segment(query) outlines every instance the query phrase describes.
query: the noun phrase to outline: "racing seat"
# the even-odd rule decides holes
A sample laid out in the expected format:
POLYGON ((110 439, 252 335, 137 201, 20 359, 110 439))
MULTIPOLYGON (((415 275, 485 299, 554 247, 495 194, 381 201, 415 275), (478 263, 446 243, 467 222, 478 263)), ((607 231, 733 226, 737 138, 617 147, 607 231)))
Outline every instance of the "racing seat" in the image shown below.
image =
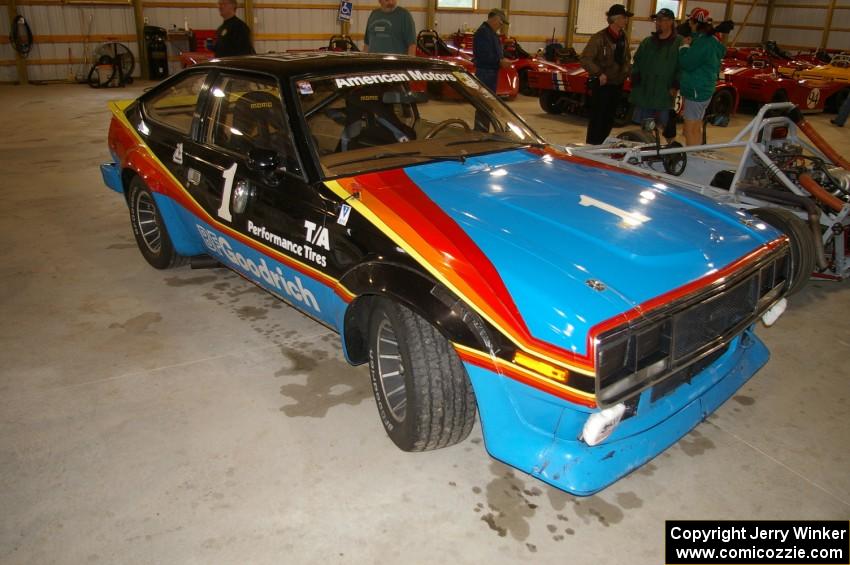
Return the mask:
POLYGON ((253 148, 258 148, 284 152, 286 138, 282 105, 277 95, 267 91, 250 91, 240 96, 233 104, 233 127, 238 133, 231 134, 229 146, 241 152, 246 152, 253 148))
POLYGON ((337 152, 409 141, 416 139, 416 133, 414 129, 401 121, 394 111, 393 106, 382 101, 383 89, 359 89, 346 96, 345 125, 337 148, 337 152))

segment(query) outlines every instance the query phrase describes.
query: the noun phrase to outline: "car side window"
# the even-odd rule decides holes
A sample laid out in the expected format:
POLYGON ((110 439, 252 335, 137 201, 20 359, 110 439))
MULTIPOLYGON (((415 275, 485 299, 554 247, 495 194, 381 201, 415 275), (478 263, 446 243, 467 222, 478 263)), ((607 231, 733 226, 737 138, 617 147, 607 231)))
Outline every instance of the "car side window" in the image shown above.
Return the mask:
POLYGON ((243 155, 256 148, 276 151, 290 160, 295 157, 294 149, 286 123, 279 89, 276 83, 259 79, 224 75, 217 79, 211 90, 212 98, 205 142, 243 155))
POLYGON ((177 82, 151 98, 144 105, 145 111, 153 120, 176 129, 187 136, 191 130, 192 120, 196 109, 199 96, 208 75, 202 73, 194 73, 177 82))

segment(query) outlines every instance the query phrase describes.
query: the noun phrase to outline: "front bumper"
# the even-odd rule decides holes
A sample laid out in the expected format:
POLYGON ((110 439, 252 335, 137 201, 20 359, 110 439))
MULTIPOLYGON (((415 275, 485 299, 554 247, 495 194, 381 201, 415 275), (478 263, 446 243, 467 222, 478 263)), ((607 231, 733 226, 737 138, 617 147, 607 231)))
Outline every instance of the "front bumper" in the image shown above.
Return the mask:
POLYGON ((652 401, 652 388, 641 393, 635 415, 623 420, 608 439, 592 447, 578 440, 583 425, 592 410, 569 403, 482 368, 465 363, 477 397, 486 447, 492 456, 558 488, 577 495, 591 495, 633 471, 672 445, 720 406, 765 364, 769 357, 768 350, 750 328, 732 341, 729 348, 717 361, 665 396, 652 401))
POLYGON ((121 172, 119 164, 115 162, 108 162, 100 165, 101 173, 106 186, 119 193, 124 193, 123 185, 121 177, 121 172))

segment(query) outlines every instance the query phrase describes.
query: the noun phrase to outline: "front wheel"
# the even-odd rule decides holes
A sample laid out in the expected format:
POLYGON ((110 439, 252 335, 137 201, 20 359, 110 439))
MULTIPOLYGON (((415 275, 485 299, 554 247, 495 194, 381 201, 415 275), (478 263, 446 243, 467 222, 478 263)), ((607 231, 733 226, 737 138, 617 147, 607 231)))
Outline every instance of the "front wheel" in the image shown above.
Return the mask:
POLYGON ((177 254, 169 235, 152 193, 139 177, 134 177, 128 188, 128 199, 132 229, 140 252, 150 265, 158 269, 167 269, 184 264, 187 258, 177 254))
POLYGON ((792 295, 803 289, 807 284, 816 265, 816 244, 814 237, 807 224, 790 211, 781 208, 763 207, 749 210, 750 214, 760 219, 788 236, 790 241, 790 259, 791 263, 788 296, 792 295))
POLYGON ((369 338, 369 364, 372 386, 382 423, 391 440, 403 451, 422 451, 438 449, 459 443, 469 435, 474 423, 476 411, 475 397, 466 372, 456 352, 448 340, 423 318, 400 304, 384 299, 377 299, 370 317, 369 338))
POLYGON ((545 90, 540 94, 539 103, 541 107, 546 113, 555 115, 560 114, 563 110, 563 106, 561 102, 562 95, 560 92, 552 90, 545 90))

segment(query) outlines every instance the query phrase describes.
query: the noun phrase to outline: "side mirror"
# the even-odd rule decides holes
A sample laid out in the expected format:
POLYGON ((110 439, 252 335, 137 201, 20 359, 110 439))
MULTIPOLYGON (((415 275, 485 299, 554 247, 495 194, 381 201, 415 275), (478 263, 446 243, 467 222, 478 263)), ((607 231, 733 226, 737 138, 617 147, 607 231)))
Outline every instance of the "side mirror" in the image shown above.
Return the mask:
POLYGON ((253 148, 249 150, 247 165, 251 170, 259 172, 285 172, 285 167, 282 166, 282 159, 280 154, 274 150, 259 148, 253 148))

